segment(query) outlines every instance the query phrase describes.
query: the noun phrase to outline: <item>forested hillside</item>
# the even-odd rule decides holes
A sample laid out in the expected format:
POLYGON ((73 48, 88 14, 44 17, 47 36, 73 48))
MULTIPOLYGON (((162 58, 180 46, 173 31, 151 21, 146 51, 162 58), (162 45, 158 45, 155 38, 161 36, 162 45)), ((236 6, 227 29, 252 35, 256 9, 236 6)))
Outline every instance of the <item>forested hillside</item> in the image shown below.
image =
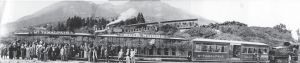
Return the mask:
POLYGON ((291 31, 287 30, 285 25, 284 24, 280 24, 273 27, 261 27, 249 26, 246 24, 234 21, 226 21, 228 22, 220 23, 214 23, 207 25, 203 25, 199 27, 196 27, 186 31, 186 33, 190 34, 193 37, 200 37, 213 39, 230 40, 247 41, 258 42, 262 42, 270 45, 273 46, 281 44, 282 42, 293 41, 292 34, 291 36, 291 31))

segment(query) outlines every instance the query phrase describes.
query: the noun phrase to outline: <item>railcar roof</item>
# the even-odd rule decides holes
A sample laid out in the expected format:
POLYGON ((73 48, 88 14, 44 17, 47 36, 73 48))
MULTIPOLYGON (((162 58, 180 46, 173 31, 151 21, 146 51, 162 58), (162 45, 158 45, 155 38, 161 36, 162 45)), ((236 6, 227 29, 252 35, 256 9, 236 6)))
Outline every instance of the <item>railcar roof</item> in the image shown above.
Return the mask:
POLYGON ((268 45, 264 43, 254 42, 240 41, 224 40, 210 39, 198 38, 196 38, 191 41, 204 41, 213 42, 217 42, 230 43, 244 44, 248 44, 259 45, 268 45))
POLYGON ((199 19, 184 19, 182 20, 172 20, 166 21, 156 22, 142 23, 135 24, 127 25, 125 26, 133 26, 140 25, 144 25, 147 24, 145 25, 152 24, 165 23, 178 22, 191 21, 197 21, 199 19))
MULTIPOLYGON (((26 36, 34 35, 39 36, 95 36, 93 34, 85 33, 81 33, 67 34, 31 34, 28 32, 24 32, 22 33, 14 33, 15 35, 26 36)), ((106 37, 117 37, 132 38, 146 38, 148 37, 133 37, 127 36, 129 37, 124 36, 120 36, 116 34, 102 34, 97 36, 106 37)), ((186 40, 188 39, 182 38, 171 37, 161 38, 157 38, 153 37, 153 38, 147 38, 149 39, 165 39, 180 40, 186 40)))

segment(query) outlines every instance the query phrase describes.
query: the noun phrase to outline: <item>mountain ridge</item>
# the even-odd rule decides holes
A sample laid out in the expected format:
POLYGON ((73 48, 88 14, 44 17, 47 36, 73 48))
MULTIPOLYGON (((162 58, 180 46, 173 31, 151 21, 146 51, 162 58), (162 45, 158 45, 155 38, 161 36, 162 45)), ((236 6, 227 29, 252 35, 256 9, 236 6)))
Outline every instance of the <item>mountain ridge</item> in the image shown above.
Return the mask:
POLYGON ((114 5, 110 3, 98 4, 95 3, 90 1, 62 1, 53 4, 42 9, 30 15, 25 16, 12 23, 9 24, 9 26, 13 26, 16 28, 20 28, 42 24, 54 22, 59 22, 66 21, 68 17, 77 16, 85 18, 85 17, 89 17, 93 16, 98 17, 111 18, 118 17, 120 13, 124 12, 130 8, 134 8, 136 9, 144 15, 146 22, 161 21, 169 20, 186 19, 197 18, 199 19, 199 23, 207 24, 215 21, 213 21, 205 19, 204 18, 189 14, 185 12, 180 9, 170 6, 170 5, 160 1, 131 1, 124 3, 126 4, 118 5, 114 5))

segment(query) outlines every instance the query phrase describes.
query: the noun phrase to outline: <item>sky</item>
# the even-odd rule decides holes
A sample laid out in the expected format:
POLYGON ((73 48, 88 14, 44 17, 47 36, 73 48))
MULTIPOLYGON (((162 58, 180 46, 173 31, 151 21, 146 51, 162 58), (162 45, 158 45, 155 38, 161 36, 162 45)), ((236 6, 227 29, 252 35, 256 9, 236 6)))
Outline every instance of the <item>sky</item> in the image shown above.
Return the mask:
MULTIPOLYGON (((300 0, 162 0, 162 1, 171 5, 177 8, 183 9, 187 12, 191 14, 199 16, 207 19, 212 20, 219 22, 230 21, 237 21, 248 24, 250 26, 271 27, 281 23, 286 24, 288 29, 293 30, 300 28, 300 17, 299 19, 300 13, 300 0)), ((0 0, 0 31, 5 31, 5 27, 1 26, 1 25, 9 23, 15 21, 20 18, 24 16, 29 15, 42 9, 45 7, 55 3, 64 0, 0 0)), ((86 0, 88 1, 92 1, 98 4, 100 4, 104 2, 109 2, 118 5, 125 3, 126 3, 126 1, 118 0, 86 0)), ((0 35, 4 35, 6 33, 0 33, 0 35)), ((294 34, 293 37, 297 37, 294 34)))

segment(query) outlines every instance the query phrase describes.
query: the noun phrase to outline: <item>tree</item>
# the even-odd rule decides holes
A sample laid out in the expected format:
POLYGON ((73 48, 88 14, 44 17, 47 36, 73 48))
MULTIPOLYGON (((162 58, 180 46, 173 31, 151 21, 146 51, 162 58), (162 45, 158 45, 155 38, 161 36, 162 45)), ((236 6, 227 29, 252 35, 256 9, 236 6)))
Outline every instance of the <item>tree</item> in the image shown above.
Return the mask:
POLYGON ((100 18, 102 19, 99 19, 95 25, 98 27, 96 28, 105 28, 108 23, 110 23, 110 21, 104 18, 100 18))
POLYGON ((137 19, 137 17, 136 17, 129 19, 125 20, 125 25, 128 25, 135 24, 139 23, 137 19))
POLYGON ((45 26, 47 30, 52 31, 53 31, 53 27, 54 28, 51 24, 46 24, 45 26))
POLYGON ((70 17, 68 18, 66 24, 67 22, 67 30, 70 31, 74 31, 70 29, 73 29, 72 24, 73 26, 73 24, 70 17))
POLYGON ((72 32, 75 32, 75 29, 77 29, 81 27, 82 27, 83 23, 84 23, 84 19, 80 18, 82 17, 75 16, 71 18, 68 18, 67 21, 67 29, 72 32))
POLYGON ((224 33, 234 34, 238 35, 240 31, 239 28, 241 27, 234 25, 221 25, 223 26, 219 26, 219 30, 223 32, 224 33))
POLYGON ((216 31, 211 28, 200 27, 197 27, 193 28, 189 30, 188 30, 184 33, 187 33, 191 35, 193 37, 202 37, 207 38, 212 37, 217 34, 217 31, 216 31))
POLYGON ((162 34, 171 35, 172 35, 176 32, 180 30, 176 27, 174 26, 173 26, 166 24, 168 25, 164 25, 160 27, 159 26, 159 30, 165 32, 162 34))
POLYGON ((239 36, 231 34, 225 33, 220 33, 222 34, 217 34, 213 37, 214 39, 225 40, 230 40, 243 41, 243 38, 239 36))
POLYGON ((273 28, 279 31, 279 32, 288 33, 286 32, 290 33, 291 32, 287 30, 286 25, 285 25, 281 23, 279 24, 274 26, 273 28))
POLYGON ((203 25, 199 27, 213 28, 218 29, 218 27, 221 25, 218 23, 211 23, 207 25, 203 25))
POLYGON ((219 24, 222 25, 232 25, 245 26, 247 27, 248 25, 240 22, 234 21, 226 21, 226 22, 219 24))
POLYGON ((86 18, 85 23, 86 21, 86 26, 88 27, 92 27, 97 24, 98 20, 94 19, 89 17, 90 18, 86 18))
POLYGON ((27 29, 30 31, 34 31, 35 30, 34 26, 29 26, 27 29))
POLYGON ((57 26, 53 29, 56 31, 67 31, 67 29, 66 25, 62 22, 58 22, 57 26))
MULTIPOLYGON (((138 23, 145 23, 145 20, 142 13, 138 13, 138 15, 136 19, 137 19, 138 23)), ((146 25, 140 25, 137 27, 146 27, 146 25)))
POLYGON ((138 13, 137 19, 139 22, 140 23, 145 23, 145 20, 142 13, 138 13))

